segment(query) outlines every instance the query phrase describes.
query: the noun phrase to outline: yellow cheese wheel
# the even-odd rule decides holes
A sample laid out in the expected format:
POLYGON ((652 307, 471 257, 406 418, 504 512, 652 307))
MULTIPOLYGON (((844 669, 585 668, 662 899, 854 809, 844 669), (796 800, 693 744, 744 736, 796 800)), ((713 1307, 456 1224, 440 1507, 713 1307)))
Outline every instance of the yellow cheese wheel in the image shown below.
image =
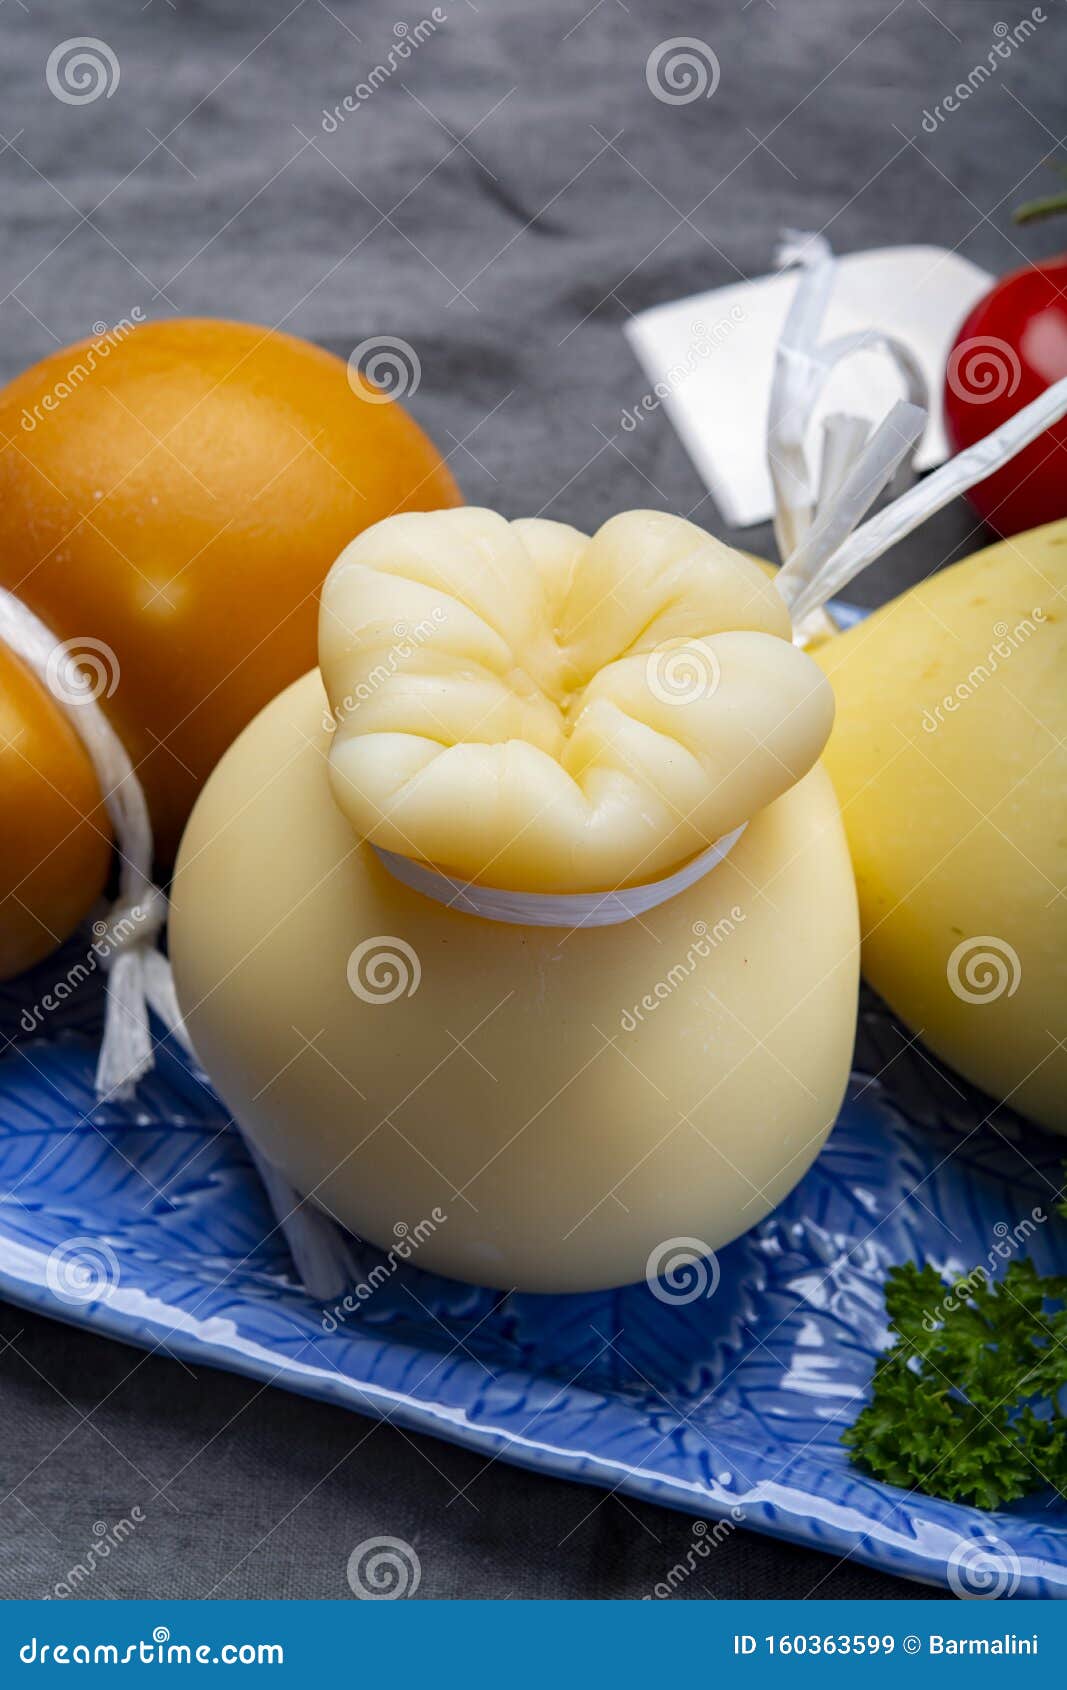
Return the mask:
POLYGON ((760 1221, 805 1173, 842 1102, 854 1038, 859 929, 852 876, 832 787, 819 765, 753 818, 734 852, 704 880, 637 921, 580 932, 504 925, 448 909, 399 884, 355 833, 330 793, 330 716, 317 670, 278 696, 227 751, 197 802, 180 851, 170 923, 170 947, 180 1003, 201 1061, 243 1128, 294 1184, 358 1234, 387 1250, 405 1237, 419 1266, 495 1287, 557 1292, 600 1288, 641 1279, 669 1240, 716 1249, 760 1221))

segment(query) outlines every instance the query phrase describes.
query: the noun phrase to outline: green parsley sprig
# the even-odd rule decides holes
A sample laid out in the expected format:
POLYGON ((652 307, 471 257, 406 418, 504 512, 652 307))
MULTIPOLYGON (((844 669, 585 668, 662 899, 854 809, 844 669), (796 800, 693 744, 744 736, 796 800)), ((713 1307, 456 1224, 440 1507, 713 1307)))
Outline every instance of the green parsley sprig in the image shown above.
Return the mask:
POLYGON ((1029 1260, 1011 1260, 999 1281, 977 1272, 950 1288, 933 1268, 909 1263, 890 1269, 886 1285, 886 1310, 896 1343, 876 1364, 871 1400, 843 1438, 856 1465, 890 1484, 993 1510, 1050 1485, 1067 1497, 1067 1421, 1060 1400, 1067 1387, 1067 1276, 1040 1276, 1029 1260))

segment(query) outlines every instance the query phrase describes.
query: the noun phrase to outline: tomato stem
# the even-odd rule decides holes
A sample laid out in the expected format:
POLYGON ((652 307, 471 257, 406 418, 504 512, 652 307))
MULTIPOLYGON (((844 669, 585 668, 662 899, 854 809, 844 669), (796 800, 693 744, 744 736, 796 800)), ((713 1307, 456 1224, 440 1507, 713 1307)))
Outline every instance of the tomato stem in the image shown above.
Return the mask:
POLYGON ((1036 222, 1063 213, 1067 213, 1067 190, 1055 194, 1038 198, 1020 205, 1013 213, 1013 222, 1021 225, 1036 222))

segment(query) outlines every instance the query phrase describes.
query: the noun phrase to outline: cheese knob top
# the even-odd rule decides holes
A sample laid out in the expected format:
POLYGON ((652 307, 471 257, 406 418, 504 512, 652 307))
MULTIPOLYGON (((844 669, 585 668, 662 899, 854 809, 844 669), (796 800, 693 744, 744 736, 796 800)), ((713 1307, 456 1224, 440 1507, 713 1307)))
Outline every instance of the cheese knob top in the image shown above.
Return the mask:
POLYGON ((591 538, 564 524, 537 519, 509 521, 486 509, 463 508, 392 516, 357 537, 338 558, 322 588, 319 663, 336 725, 328 761, 333 796, 361 838, 470 882, 522 891, 578 892, 614 889, 661 878, 756 813, 797 782, 817 760, 830 731, 834 709, 830 687, 815 664, 792 644, 788 611, 761 567, 685 520, 657 512, 635 511, 614 516, 591 538))

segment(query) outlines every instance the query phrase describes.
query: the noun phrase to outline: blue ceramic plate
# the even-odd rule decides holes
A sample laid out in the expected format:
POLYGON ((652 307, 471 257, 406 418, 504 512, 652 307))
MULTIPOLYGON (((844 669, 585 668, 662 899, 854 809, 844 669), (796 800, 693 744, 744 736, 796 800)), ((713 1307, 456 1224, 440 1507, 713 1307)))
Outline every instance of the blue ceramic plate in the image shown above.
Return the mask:
MULTIPOLYGON (((336 1331, 297 1283, 272 1224, 258 1180, 218 1098, 177 1053, 166 1047, 134 1105, 93 1107, 92 1078, 104 998, 100 975, 85 971, 86 936, 0 995, 0 1296, 131 1343, 226 1367, 520 1463, 711 1518, 721 1517, 910 1578, 1029 1596, 1067 1595, 1067 1507, 1046 1493, 998 1516, 893 1489, 852 1470, 838 1439, 859 1410, 884 1333, 882 1283, 889 1264, 914 1256, 953 1276, 981 1262, 1033 1210, 1051 1213, 1065 1145, 1000 1112, 988 1123, 988 1104, 936 1070, 880 1007, 865 1009, 851 1095, 823 1154, 797 1190, 774 1215, 720 1254, 721 1280, 715 1292, 659 1300, 645 1284, 613 1293, 568 1297, 506 1296, 431 1276, 410 1265, 375 1275, 376 1290, 336 1331), (56 980, 67 977, 71 995, 56 1004, 56 980), (46 991, 54 995, 42 1025, 35 1016, 46 991)), ((1053 1218, 1035 1226, 1024 1247, 1043 1271, 1067 1272, 1067 1227, 1053 1218)), ((364 1276, 386 1259, 360 1245, 364 1276)))

